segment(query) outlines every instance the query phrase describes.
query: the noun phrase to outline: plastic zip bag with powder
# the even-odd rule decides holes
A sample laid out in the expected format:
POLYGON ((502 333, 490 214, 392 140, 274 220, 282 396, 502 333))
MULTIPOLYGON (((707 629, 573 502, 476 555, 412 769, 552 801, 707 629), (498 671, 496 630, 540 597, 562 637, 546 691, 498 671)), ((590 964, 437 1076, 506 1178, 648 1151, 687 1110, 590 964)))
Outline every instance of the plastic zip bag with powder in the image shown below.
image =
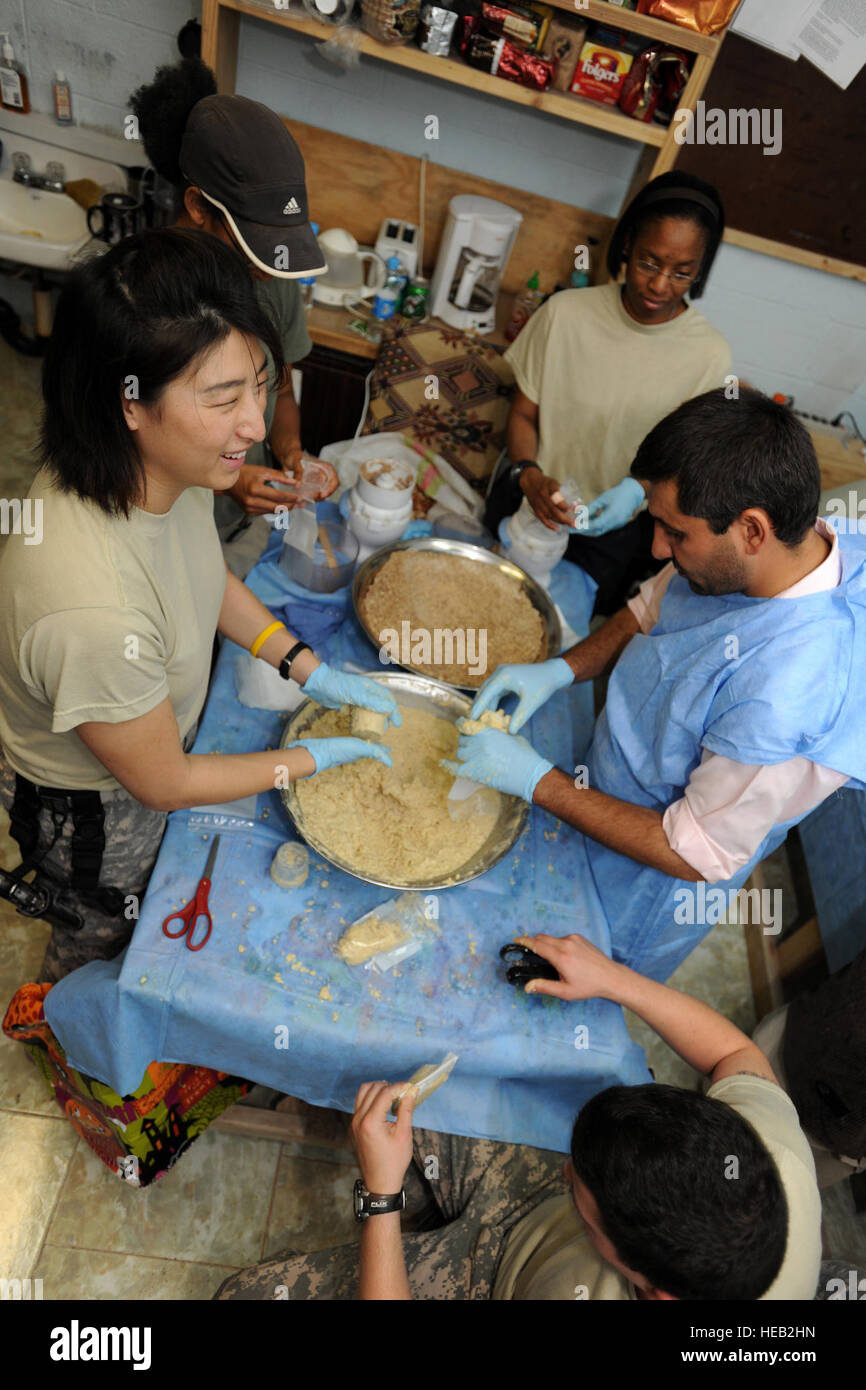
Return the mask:
POLYGON ((425 942, 425 936, 433 930, 433 919, 428 915, 425 902, 419 893, 406 892, 387 900, 351 923, 335 948, 335 953, 348 965, 365 965, 382 973, 421 950, 425 942))
POLYGON ((391 1113, 396 1116, 401 1100, 410 1086, 415 1086, 417 1090, 415 1109, 448 1079, 459 1058, 458 1054, 448 1053, 440 1063, 424 1065, 415 1072, 392 1103, 391 1113))

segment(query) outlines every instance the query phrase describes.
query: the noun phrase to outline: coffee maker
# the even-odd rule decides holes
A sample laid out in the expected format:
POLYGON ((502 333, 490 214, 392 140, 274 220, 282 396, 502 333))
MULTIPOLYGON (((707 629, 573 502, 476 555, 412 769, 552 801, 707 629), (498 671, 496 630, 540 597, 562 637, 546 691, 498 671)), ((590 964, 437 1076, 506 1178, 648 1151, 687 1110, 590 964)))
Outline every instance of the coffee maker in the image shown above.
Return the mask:
POLYGON ((456 328, 483 333, 491 332, 495 326, 496 301, 501 279, 523 216, 514 209, 497 201, 472 195, 458 195, 450 200, 446 223, 430 288, 430 313, 456 328))

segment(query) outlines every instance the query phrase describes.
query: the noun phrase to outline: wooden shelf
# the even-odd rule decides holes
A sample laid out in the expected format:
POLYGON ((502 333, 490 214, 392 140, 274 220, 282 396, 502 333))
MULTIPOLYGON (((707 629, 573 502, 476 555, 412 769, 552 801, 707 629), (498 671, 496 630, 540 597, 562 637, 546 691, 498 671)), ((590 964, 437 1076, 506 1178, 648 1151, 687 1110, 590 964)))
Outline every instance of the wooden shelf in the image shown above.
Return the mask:
POLYGON ((721 37, 703 35, 667 21, 646 16, 600 0, 588 0, 587 4, 576 11, 570 0, 545 0, 555 8, 564 10, 577 18, 585 18, 648 37, 660 39, 669 45, 714 58, 722 41, 721 37))
MULTIPOLYGON (((616 108, 575 95, 556 92, 536 92, 483 72, 458 59, 432 57, 413 45, 390 46, 363 35, 359 51, 380 61, 526 106, 612 134, 658 148, 665 144, 668 132, 665 127, 636 120, 616 108)), ((332 36, 334 27, 307 17, 276 10, 254 0, 219 0, 220 8, 259 19, 322 41, 332 36)), ((630 21, 625 25, 620 8, 593 0, 593 9, 617 16, 621 28, 636 29, 632 19, 654 26, 653 37, 660 27, 669 30, 675 26, 627 12, 630 21)), ((561 0, 557 7, 574 13, 573 8, 561 0)))

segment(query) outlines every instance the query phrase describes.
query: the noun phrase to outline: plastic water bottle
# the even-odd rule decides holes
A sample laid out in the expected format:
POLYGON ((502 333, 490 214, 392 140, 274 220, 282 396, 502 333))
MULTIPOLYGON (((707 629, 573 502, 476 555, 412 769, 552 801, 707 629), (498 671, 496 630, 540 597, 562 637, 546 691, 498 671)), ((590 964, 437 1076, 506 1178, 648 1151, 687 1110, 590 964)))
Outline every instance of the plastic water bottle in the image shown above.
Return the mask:
MULTIPOLYGON (((297 283, 299 288, 303 305, 305 309, 309 309, 312 305, 314 301, 314 293, 315 275, 298 279, 297 283)), ((311 221, 310 226, 314 235, 318 236, 319 230, 319 224, 311 221)))
POLYGON ((372 307, 372 319, 382 322, 393 317, 399 299, 407 282, 407 277, 399 259, 395 254, 386 261, 387 275, 384 286, 376 292, 372 307))

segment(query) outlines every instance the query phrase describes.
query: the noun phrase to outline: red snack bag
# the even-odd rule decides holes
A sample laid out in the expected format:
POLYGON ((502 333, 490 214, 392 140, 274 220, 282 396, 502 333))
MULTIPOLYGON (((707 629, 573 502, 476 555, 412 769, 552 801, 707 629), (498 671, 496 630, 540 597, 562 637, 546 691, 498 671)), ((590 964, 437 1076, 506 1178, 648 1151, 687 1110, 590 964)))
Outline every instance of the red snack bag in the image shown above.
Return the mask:
POLYGON ((659 102, 664 94, 667 103, 671 98, 675 101, 683 89, 688 77, 688 57, 683 52, 662 47, 650 47, 637 56, 623 83, 618 104, 625 113, 645 122, 654 120, 659 102))

